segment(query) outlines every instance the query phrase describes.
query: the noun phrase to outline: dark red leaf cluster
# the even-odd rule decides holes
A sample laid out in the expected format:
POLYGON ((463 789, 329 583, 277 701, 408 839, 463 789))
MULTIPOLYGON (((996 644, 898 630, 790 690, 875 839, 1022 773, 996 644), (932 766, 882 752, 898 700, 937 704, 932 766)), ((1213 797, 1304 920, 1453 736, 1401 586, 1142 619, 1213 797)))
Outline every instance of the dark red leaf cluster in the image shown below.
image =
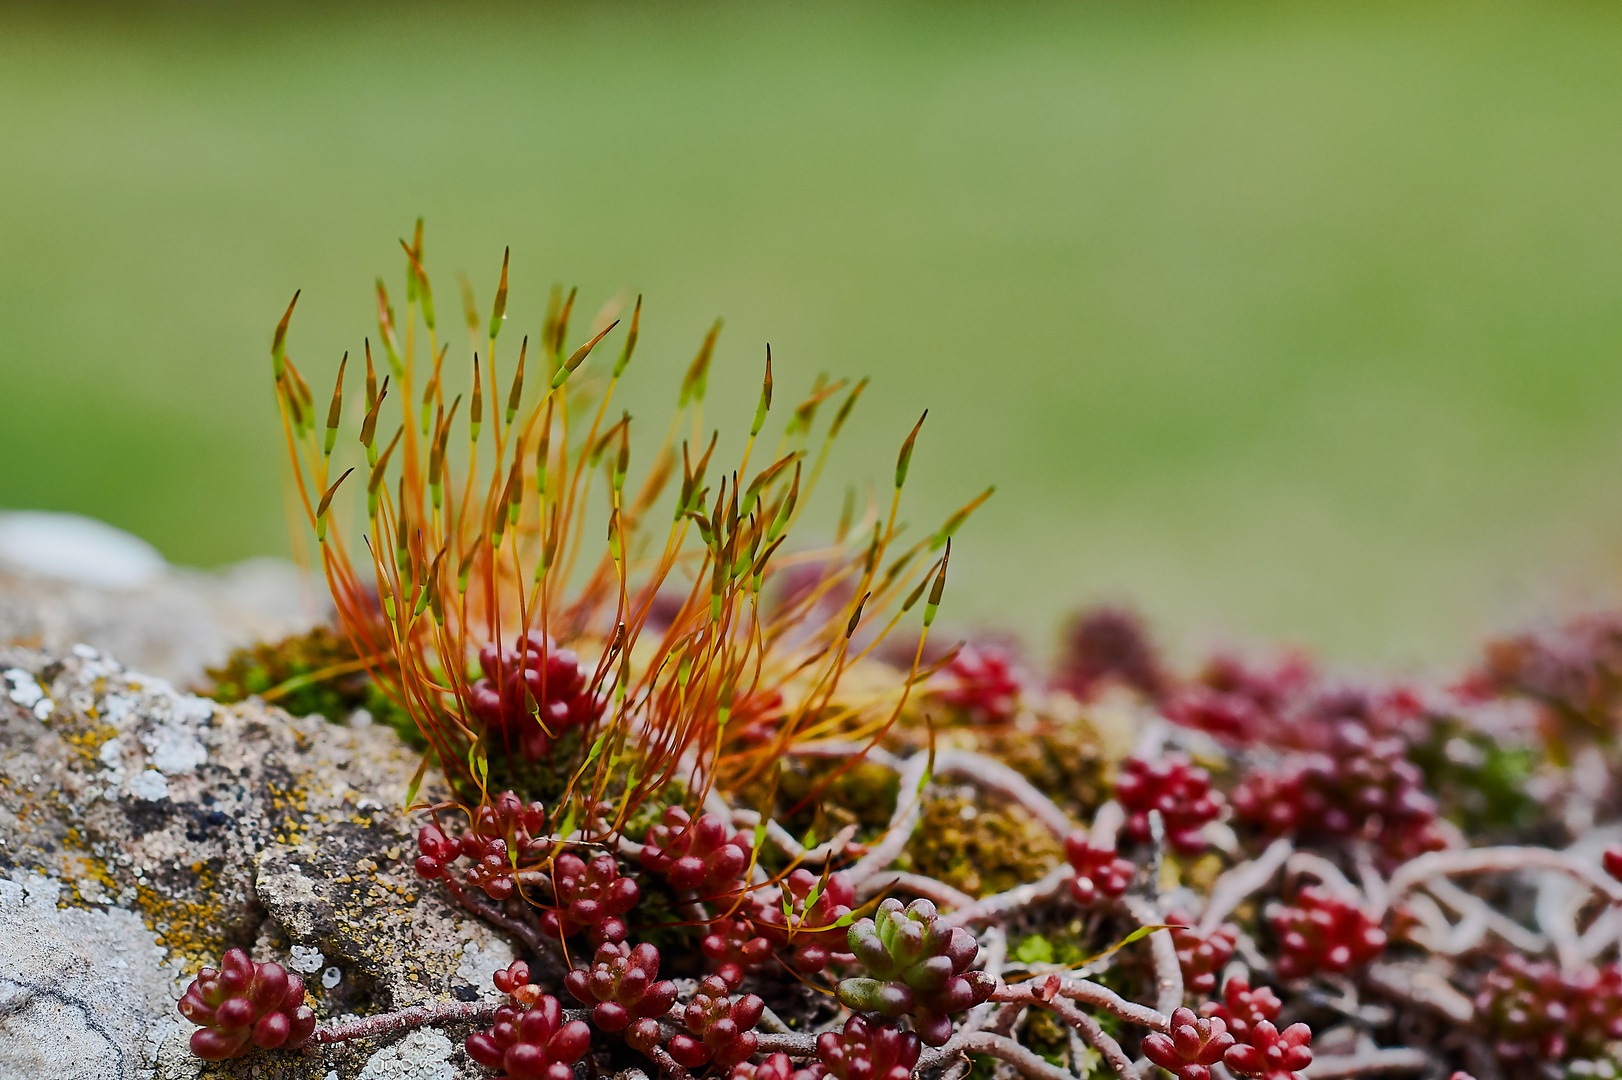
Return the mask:
POLYGON ((1528 960, 1517 954, 1510 954, 1488 975, 1475 1003, 1477 1014, 1490 1033, 1498 1056, 1507 1062, 1554 1063, 1570 1059, 1602 1056, 1607 1043, 1622 1037, 1622 971, 1615 963, 1565 974, 1553 964, 1528 960))
POLYGON ((717 977, 711 976, 704 980, 683 1014, 683 1021, 694 1035, 676 1034, 670 1041, 667 1048, 672 1058, 685 1067, 696 1068, 711 1063, 727 1068, 744 1061, 754 1053, 758 1040, 753 1030, 764 1011, 764 1002, 756 995, 731 996, 727 985, 717 977))
POLYGON ((995 645, 978 645, 961 648, 940 674, 942 686, 936 693, 940 700, 962 713, 965 718, 976 724, 999 724, 1011 720, 1017 710, 1021 687, 1012 653, 1006 648, 995 645))
MULTIPOLYGON (((619 1032, 638 1023, 652 1023, 669 1011, 676 1001, 677 987, 672 980, 657 980, 660 963, 659 953, 653 945, 644 943, 632 948, 622 942, 599 945, 592 966, 573 969, 565 977, 565 986, 577 1000, 591 1008, 592 1023, 604 1032, 619 1032)), ((657 1024, 652 1033, 657 1040, 657 1024)))
POLYGON ((1344 720, 1335 726, 1331 748, 1325 752, 1293 755, 1279 771, 1256 770, 1245 777, 1231 796, 1237 818, 1257 826, 1270 835, 1298 835, 1322 841, 1361 837, 1379 845, 1386 862, 1394 864, 1446 845, 1437 826, 1437 805, 1423 789, 1423 772, 1406 757, 1407 744, 1397 736, 1374 737, 1362 723, 1344 720))
POLYGON ((490 744, 516 748, 531 762, 547 756, 556 738, 569 727, 584 725, 602 713, 607 698, 590 690, 588 673, 572 650, 559 648, 550 636, 531 629, 512 646, 501 650, 494 642, 484 645, 478 656, 485 677, 476 681, 471 688, 471 709, 488 727, 490 744))
POLYGON ((747 920, 722 918, 709 924, 699 946, 704 955, 717 964, 715 974, 734 989, 739 985, 747 971, 762 964, 771 956, 772 946, 770 941, 756 933, 747 920))
POLYGON ((1135 689, 1151 700, 1160 700, 1167 693, 1170 683, 1139 617, 1123 609, 1102 607, 1080 614, 1066 630, 1064 651, 1054 681, 1057 686, 1083 701, 1089 701, 1107 685, 1117 683, 1135 689))
POLYGON ((1142 1045, 1143 1053, 1150 1061, 1172 1073, 1180 1080, 1210 1080, 1210 1066, 1223 1059, 1223 1054, 1235 1045, 1234 1036, 1227 1031, 1225 1022, 1217 1017, 1199 1018, 1190 1008, 1179 1008, 1172 1012, 1170 1033, 1152 1032, 1145 1036, 1142 1045))
POLYGON ((1247 979, 1238 976, 1227 980, 1223 987, 1222 1002, 1206 1002, 1201 1009, 1202 1016, 1221 1018, 1239 1043, 1248 1043, 1257 1025, 1264 1021, 1276 1021, 1282 1009, 1282 1002, 1270 987, 1260 986, 1252 990, 1247 979))
POLYGON ((555 997, 539 992, 539 988, 527 983, 510 991, 514 1000, 498 1009, 490 1029, 469 1035, 465 1044, 468 1055, 477 1063, 493 1070, 504 1070, 511 1080, 573 1080, 573 1066, 589 1048, 592 1030, 584 1021, 564 1021, 562 1009, 555 997))
POLYGON ((735 892, 749 865, 752 848, 749 838, 731 829, 724 818, 717 814, 704 814, 695 821, 681 807, 671 806, 665 812, 661 821, 648 831, 641 857, 644 868, 663 877, 674 889, 698 890, 708 898, 735 892))
MULTIPOLYGON (((510 995, 517 995, 525 992, 525 988, 531 987, 529 966, 525 961, 515 960, 505 969, 499 969, 492 974, 492 982, 501 992, 510 995)), ((534 986, 534 994, 526 1004, 533 1004, 534 1000, 538 1000, 539 988, 534 986)))
POLYGON ((417 841, 420 853, 414 865, 418 874, 428 880, 443 878, 455 884, 451 874, 458 859, 465 858, 472 862, 462 874, 466 884, 481 889, 494 900, 505 901, 515 890, 514 867, 534 863, 547 856, 551 842, 544 836, 546 817, 543 805, 533 801, 526 807, 513 791, 505 791, 491 804, 480 807, 470 831, 459 837, 449 837, 436 822, 419 829, 417 841))
POLYGON ((1119 856, 1113 847, 1093 844, 1085 830, 1077 830, 1067 835, 1064 846, 1067 858, 1076 874, 1071 884, 1072 897, 1079 903, 1090 904, 1105 898, 1118 897, 1125 892, 1136 872, 1135 864, 1119 856))
POLYGON ((558 907, 542 911, 541 932, 554 941, 587 930, 593 944, 624 941, 628 930, 623 915, 634 907, 640 897, 640 888, 635 880, 620 875, 615 857, 607 853, 598 854, 588 863, 572 853, 566 853, 555 858, 553 881, 558 907))
POLYGON ((305 986, 298 975, 289 975, 277 962, 255 963, 240 949, 231 949, 223 956, 220 969, 204 967, 188 987, 177 1006, 183 1017, 200 1027, 190 1038, 191 1052, 203 1060, 218 1061, 241 1056, 254 1047, 267 1049, 299 1047, 309 1038, 316 1024, 313 1013, 304 1003, 305 986))
POLYGON ((1299 890, 1293 904, 1280 907, 1271 913, 1269 920, 1282 952, 1273 966, 1280 978, 1288 979, 1308 976, 1322 972, 1343 974, 1374 959, 1386 946, 1386 935, 1361 908, 1319 887, 1307 886, 1299 890))
POLYGON ((908 1080, 919 1058, 922 1046, 917 1034, 852 1015, 842 1032, 825 1032, 817 1038, 817 1050, 822 1073, 844 1080, 908 1080))
POLYGON ((1206 936, 1201 936, 1194 927, 1198 921, 1182 912, 1172 912, 1165 917, 1169 924, 1186 925, 1190 929, 1176 929, 1171 932, 1187 992, 1192 995, 1207 996, 1215 990, 1218 977, 1234 954, 1238 930, 1233 923, 1224 923, 1206 936))
POLYGON ((1295 1073, 1311 1062, 1311 1029, 1305 1024, 1294 1024, 1281 1033, 1274 1024, 1282 1009, 1282 1002, 1268 986, 1251 988, 1247 979, 1235 976, 1224 984, 1222 1002, 1205 1002, 1200 1011, 1201 1016, 1214 1022, 1220 1021, 1235 1041, 1223 1054, 1224 1064, 1234 1073, 1266 1080, 1297 1080, 1295 1073))
POLYGON ((1578 743, 1614 739, 1622 722, 1622 615, 1588 615, 1551 631, 1508 638, 1489 644, 1483 665, 1465 682, 1464 691, 1474 697, 1516 697, 1532 700, 1542 707, 1545 733, 1566 742, 1578 743))
POLYGON ((1237 1074, 1262 1080, 1297 1080, 1296 1074, 1312 1062, 1311 1029, 1304 1023, 1293 1024, 1281 1032, 1269 1021, 1261 1020, 1251 1030, 1249 1043, 1231 1047, 1224 1056, 1224 1065, 1237 1074))
POLYGON ((1268 669, 1249 666, 1232 657, 1217 657, 1209 661, 1194 681, 1180 689, 1164 706, 1165 715, 1176 723, 1209 733, 1228 742, 1246 745, 1264 741, 1276 745, 1300 745, 1291 738, 1289 716, 1298 700, 1316 684, 1316 671, 1302 657, 1290 656, 1268 669))
POLYGON ((1220 793, 1212 791, 1209 773, 1179 754, 1168 754, 1154 762, 1132 757, 1123 762, 1115 787, 1115 796, 1128 813, 1124 831, 1133 840, 1144 842, 1151 840, 1150 811, 1159 811, 1164 822, 1166 842, 1175 850, 1185 855, 1197 855, 1205 850, 1207 843, 1201 831, 1204 825, 1220 816, 1222 805, 1220 793))

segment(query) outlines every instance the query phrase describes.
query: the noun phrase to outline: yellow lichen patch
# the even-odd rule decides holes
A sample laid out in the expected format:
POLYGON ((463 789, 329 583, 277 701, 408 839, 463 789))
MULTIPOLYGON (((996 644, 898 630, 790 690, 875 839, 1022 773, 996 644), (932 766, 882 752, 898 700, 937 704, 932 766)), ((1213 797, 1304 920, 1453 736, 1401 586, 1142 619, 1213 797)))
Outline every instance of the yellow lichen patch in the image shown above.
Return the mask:
POLYGON ((1068 1067, 1071 1043, 1069 1029, 1052 1014, 1040 1009, 1031 1010, 1022 1041, 1051 1064, 1063 1068, 1068 1067))
POLYGON ((1040 878, 1063 858, 1060 845, 1050 832, 1019 805, 978 802, 967 789, 957 789, 926 798, 919 825, 903 856, 894 864, 899 868, 933 877, 973 896, 991 895, 1040 878))
POLYGON ((58 734, 62 741, 68 745, 76 756, 93 765, 98 762, 99 754, 103 746, 118 734, 116 729, 106 723, 91 723, 86 725, 71 727, 66 730, 60 730, 58 734))
MULTIPOLYGON (((220 925, 218 908, 208 903, 180 899, 165 895, 148 883, 136 883, 136 905, 146 924, 154 933, 158 943, 183 960, 188 970, 194 970, 204 964, 216 962, 225 948, 224 928, 220 925)), ((205 866, 198 871, 195 895, 205 897, 216 896, 217 873, 205 866)))
POLYGON ((1202 892, 1209 892, 1224 868, 1223 859, 1214 853, 1208 852, 1195 859, 1186 869, 1185 874, 1190 885, 1202 892))
MULTIPOLYGON (((111 903, 118 891, 118 887, 112 875, 100 861, 81 851, 65 856, 64 863, 69 864, 63 879, 71 886, 74 902, 79 906, 111 903)), ((69 829, 69 837, 75 844, 79 842, 76 831, 69 829)))
POLYGON ((271 827, 275 829, 274 838, 277 843, 295 846, 311 831, 311 824, 303 819, 308 816, 308 793, 304 788, 297 786, 282 787, 273 782, 267 784, 267 800, 272 813, 271 827))

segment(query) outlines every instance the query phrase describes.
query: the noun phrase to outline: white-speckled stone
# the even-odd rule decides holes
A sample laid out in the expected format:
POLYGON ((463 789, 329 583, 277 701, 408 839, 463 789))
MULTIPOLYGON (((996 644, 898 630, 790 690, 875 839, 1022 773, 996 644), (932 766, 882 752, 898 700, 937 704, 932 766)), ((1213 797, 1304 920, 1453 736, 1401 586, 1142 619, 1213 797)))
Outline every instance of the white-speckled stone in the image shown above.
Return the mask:
POLYGON ((450 1060, 456 1048, 444 1034, 432 1029, 424 1029, 410 1033, 398 1043, 378 1051, 370 1057, 356 1080, 456 1080, 456 1071, 450 1060))

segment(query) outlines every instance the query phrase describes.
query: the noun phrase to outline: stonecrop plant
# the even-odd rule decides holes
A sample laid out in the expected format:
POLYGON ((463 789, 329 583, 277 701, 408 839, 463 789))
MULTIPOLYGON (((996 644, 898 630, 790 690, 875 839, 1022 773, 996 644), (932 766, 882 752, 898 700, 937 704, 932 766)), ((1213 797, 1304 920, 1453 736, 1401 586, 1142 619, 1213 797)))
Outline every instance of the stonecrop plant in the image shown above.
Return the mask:
POLYGON ((1334 680, 1299 655, 1266 664, 1222 654, 1186 677, 1172 670, 1130 612, 1109 608, 1078 617, 1048 679, 1003 642, 931 643, 955 535, 989 490, 927 532, 908 532, 899 505, 924 420, 903 435, 883 489, 828 528, 806 528, 801 516, 865 387, 819 377, 783 418, 767 353, 756 407, 729 444, 703 418, 719 323, 681 369, 675 411, 642 468, 633 470, 633 417, 613 407, 621 380, 648 364, 637 353, 643 304, 612 301, 579 330, 573 292, 555 291, 533 340, 506 331, 509 262, 486 309, 464 281, 462 319, 439 325, 420 226, 404 247, 404 289, 377 284, 376 322, 320 402, 290 352, 291 305, 272 338, 272 372, 302 513, 336 606, 337 630, 279 651, 264 645, 225 668, 230 688, 325 710, 382 700, 426 751, 406 800, 418 834, 413 868, 426 887, 506 933, 523 957, 490 977, 502 1000, 447 1002, 320 1024, 295 977, 236 951, 200 974, 181 1002, 199 1057, 289 1051, 430 1024, 458 1026, 470 1059, 495 1076, 563 1080, 639 1070, 740 1080, 959 1080, 1019 1073, 1036 1080, 1357 1077, 1369 1075, 1615 1077, 1622 1068, 1622 843, 1622 799, 1622 621, 1598 619, 1497 644, 1465 679, 1433 686, 1334 680), (968 868, 931 833, 946 820, 989 866, 968 868))

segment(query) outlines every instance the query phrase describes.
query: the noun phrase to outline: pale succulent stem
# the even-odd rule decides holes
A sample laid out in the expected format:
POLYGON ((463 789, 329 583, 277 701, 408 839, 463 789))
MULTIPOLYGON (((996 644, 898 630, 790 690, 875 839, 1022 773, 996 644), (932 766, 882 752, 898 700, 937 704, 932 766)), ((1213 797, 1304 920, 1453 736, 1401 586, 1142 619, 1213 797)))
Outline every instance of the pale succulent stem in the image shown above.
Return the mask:
POLYGON ((795 1058, 816 1057, 816 1033, 789 1033, 762 1033, 757 1036, 757 1053, 764 1054, 783 1052, 795 1058))
POLYGON ((466 1003, 453 1001, 411 1007, 393 1012, 323 1025, 316 1028, 308 1043, 333 1043, 396 1033, 422 1027, 464 1023, 479 1025, 491 1022, 497 1010, 505 1000, 466 1003))
MULTIPOLYGON (((1156 976, 1157 1006, 1160 1012, 1168 1015, 1183 1004, 1184 986, 1175 943, 1169 930, 1157 929, 1149 934, 1156 976)), ((1148 902, 1134 896, 1126 899, 1127 909, 1140 924, 1148 927, 1163 923, 1162 915, 1148 902)))
POLYGON ((963 1053, 975 1053, 988 1055, 1009 1063, 1030 1080, 1075 1080, 1073 1074, 1050 1063, 1012 1038, 982 1030, 959 1034, 938 1050, 924 1055, 919 1062, 918 1071, 934 1068, 963 1053))
POLYGON ((1221 875, 1213 885, 1197 931, 1203 937, 1213 932, 1230 913, 1248 897, 1265 886, 1284 864, 1294 849, 1289 839, 1277 839, 1256 859, 1237 865, 1221 875))
POLYGON ((660 1066, 661 1075, 669 1080, 689 1080, 690 1075, 688 1070, 675 1061, 662 1046, 654 1046, 648 1051, 647 1056, 660 1066))
MULTIPOLYGON (((992 1000, 1046 1009, 1054 1013, 1079 1033, 1124 1080, 1138 1080, 1138 1070, 1116 1040, 1106 1033, 1096 1019, 1068 1001, 1063 988, 1064 981, 1054 977, 1031 983, 997 987, 992 1000)), ((1103 988, 1088 983, 1087 998, 1098 997, 1098 1001, 1088 1001, 1129 1020, 1140 1023, 1151 1017, 1158 1022, 1150 1025, 1161 1031, 1169 1026, 1166 1018, 1151 1010, 1125 1002, 1103 988), (1091 992, 1095 989, 1103 993, 1097 996, 1091 992)), ((986 1033, 973 1032, 960 1037, 986 1033)), ((1072 991, 1078 988, 1072 983, 1072 991)))
POLYGON ((943 909, 960 909, 970 907, 976 903, 975 898, 946 883, 924 875, 895 871, 877 874, 862 885, 857 891, 859 898, 864 899, 879 895, 887 895, 895 889, 928 899, 943 909))
POLYGON ((1014 769, 995 759, 971 751, 949 750, 938 753, 934 771, 937 776, 951 775, 971 781, 982 788, 999 794, 1022 806, 1057 838, 1062 841, 1076 826, 1067 814, 1014 769))
POLYGON ((1321 1056, 1300 1072, 1308 1080, 1331 1080, 1335 1078, 1418 1072, 1430 1066, 1433 1060, 1421 1050, 1402 1048, 1371 1049, 1348 1055, 1321 1056))
POLYGON ((1587 884, 1614 903, 1622 903, 1622 884, 1606 874, 1598 864, 1568 852, 1536 847, 1503 846, 1434 852, 1419 856, 1398 867, 1387 884, 1389 903, 1396 904, 1406 892, 1432 877, 1469 873, 1529 870, 1552 870, 1565 873, 1587 884))
POLYGON ((977 922, 993 922, 1036 903, 1057 896, 1074 877, 1074 870, 1067 862, 1056 867, 1039 880, 998 894, 980 899, 970 906, 955 910, 946 917, 952 924, 962 926, 977 922))
POLYGON ((1170 1031, 1169 1016, 1151 1007, 1128 1001, 1106 987, 1086 980, 1066 979, 1055 974, 1026 982, 999 986, 993 991, 990 1000, 999 1002, 1025 1004, 1046 1008, 1050 1006, 1050 1002, 1061 998, 1078 1001, 1095 1008, 1108 1012, 1125 1021, 1162 1032, 1170 1031))
POLYGON ((883 839, 847 871, 852 882, 858 889, 870 876, 884 871, 904 850, 921 817, 922 807, 922 786, 929 766, 927 752, 920 752, 905 761, 900 775, 896 808, 883 839))
MULTIPOLYGON (((1067 814, 1014 770, 994 759, 970 751, 948 750, 936 753, 932 775, 959 777, 1019 804, 1060 840, 1076 827, 1067 814)), ((922 800, 920 788, 929 767, 927 752, 920 751, 901 763, 897 807, 883 840, 848 871, 858 887, 873 876, 883 872, 905 848, 921 818, 922 800)))
POLYGON ((1440 975, 1429 971, 1409 969, 1395 965, 1377 963, 1370 966, 1365 973, 1366 981, 1381 992, 1399 1000, 1435 1011, 1457 1024, 1468 1024, 1476 1016, 1473 1001, 1459 991, 1440 975))

